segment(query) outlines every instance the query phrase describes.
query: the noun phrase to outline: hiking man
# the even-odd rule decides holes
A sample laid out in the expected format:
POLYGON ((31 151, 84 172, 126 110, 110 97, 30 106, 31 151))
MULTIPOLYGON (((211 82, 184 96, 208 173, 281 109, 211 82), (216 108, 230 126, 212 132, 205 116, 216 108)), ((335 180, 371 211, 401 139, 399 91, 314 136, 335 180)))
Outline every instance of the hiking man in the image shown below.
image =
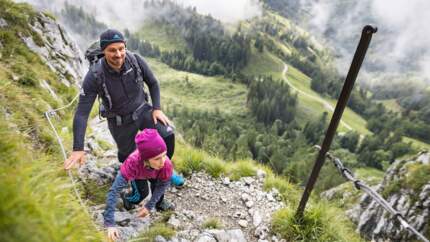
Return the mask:
MULTIPOLYGON (((167 155, 170 159, 174 152, 174 137, 173 128, 170 126, 171 122, 161 109, 160 100, 160 90, 158 82, 144 59, 136 54, 126 51, 126 42, 122 33, 113 29, 108 29, 100 35, 100 49, 104 56, 91 66, 84 79, 78 105, 75 114, 73 122, 73 151, 68 159, 64 163, 64 169, 71 169, 78 161, 81 165, 85 162, 84 141, 89 114, 97 96, 102 99, 102 116, 106 117, 109 129, 117 145, 118 151, 118 160, 122 163, 136 148, 134 139, 139 130, 147 128, 157 129, 167 146, 167 155), (143 82, 148 86, 152 104, 148 104, 148 98, 143 88, 143 82)), ((146 188, 139 187, 140 181, 131 187, 137 195, 146 188)))

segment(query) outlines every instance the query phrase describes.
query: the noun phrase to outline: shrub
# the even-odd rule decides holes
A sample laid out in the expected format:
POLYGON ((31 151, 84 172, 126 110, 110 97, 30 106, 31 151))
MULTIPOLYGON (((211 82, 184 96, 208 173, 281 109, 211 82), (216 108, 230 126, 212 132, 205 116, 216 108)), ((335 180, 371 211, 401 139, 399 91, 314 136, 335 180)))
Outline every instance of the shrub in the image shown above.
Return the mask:
POLYGON ((158 235, 160 235, 167 239, 169 239, 175 236, 175 231, 171 228, 162 223, 157 223, 155 224, 154 224, 144 233, 135 239, 135 241, 150 242, 151 242, 155 241, 155 237, 158 235))
POLYGON ((228 170, 228 174, 231 179, 234 180, 238 180, 242 177, 255 176, 256 174, 256 167, 255 162, 248 160, 241 160, 243 161, 239 161, 232 163, 228 170))
POLYGON ((344 216, 342 212, 325 202, 320 201, 318 204, 309 204, 303 216, 303 218, 299 219, 295 216, 295 208, 289 207, 278 210, 273 216, 271 225, 274 232, 279 234, 288 241, 361 241, 359 235, 354 232, 353 226, 349 220, 344 216))
POLYGON ((219 229, 223 227, 223 225, 221 221, 217 218, 209 218, 203 223, 202 227, 205 229, 219 229))

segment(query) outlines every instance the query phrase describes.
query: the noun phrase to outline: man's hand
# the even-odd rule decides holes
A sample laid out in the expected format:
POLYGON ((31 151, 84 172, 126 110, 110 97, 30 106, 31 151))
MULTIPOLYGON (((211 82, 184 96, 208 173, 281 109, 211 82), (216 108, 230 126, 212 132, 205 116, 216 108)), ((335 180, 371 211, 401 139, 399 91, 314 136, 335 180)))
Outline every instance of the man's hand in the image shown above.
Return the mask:
POLYGON ((161 110, 155 109, 154 109, 152 113, 152 117, 153 117, 154 124, 157 124, 158 120, 165 125, 170 125, 171 123, 171 122, 167 117, 161 110))
POLYGON ((67 170, 73 167, 76 163, 77 162, 79 162, 80 165, 83 165, 85 162, 85 151, 73 151, 68 159, 64 161, 64 169, 67 170))
POLYGON ((142 207, 139 211, 137 216, 143 218, 147 216, 147 214, 148 216, 150 212, 149 211, 146 207, 142 207))
POLYGON ((116 241, 119 237, 119 230, 115 227, 108 227, 107 231, 108 233, 108 237, 109 241, 116 241))

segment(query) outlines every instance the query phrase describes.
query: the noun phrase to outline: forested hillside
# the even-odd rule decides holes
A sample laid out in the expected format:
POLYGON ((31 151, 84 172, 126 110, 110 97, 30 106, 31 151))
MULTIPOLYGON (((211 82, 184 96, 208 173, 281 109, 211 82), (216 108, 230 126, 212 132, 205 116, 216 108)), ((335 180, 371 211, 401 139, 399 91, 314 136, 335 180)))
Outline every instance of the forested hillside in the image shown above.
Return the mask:
MULTIPOLYGON (((197 172, 204 171, 213 177, 238 181, 241 177, 256 176, 261 169, 267 173, 262 186, 267 191, 275 187, 281 195, 285 207, 274 213, 269 234, 293 241, 332 241, 361 240, 338 207, 339 200, 335 199, 329 203, 319 197, 321 192, 346 186, 344 179, 328 161, 322 169, 309 210, 303 223, 294 219, 294 212, 318 151, 313 146, 321 144, 347 72, 336 67, 336 51, 299 24, 307 17, 306 9, 296 1, 264 0, 262 15, 228 25, 211 16, 199 13, 198 9, 168 0, 152 0, 142 2, 144 20, 132 28, 120 26, 127 40, 127 49, 144 57, 160 83, 162 108, 176 126, 177 138, 177 153, 173 160, 178 171, 194 180, 197 172)), ((28 220, 28 226, 37 228, 33 241, 60 241, 64 238, 71 241, 98 241, 103 236, 99 228, 92 227, 92 220, 98 222, 100 218, 89 216, 76 200, 61 165, 63 157, 43 114, 48 109, 64 106, 76 95, 86 69, 82 54, 104 29, 111 28, 110 23, 103 23, 81 3, 67 2, 51 13, 39 13, 27 4, 17 4, 8 0, 0 0, 3 7, 0 11, 0 82, 1 134, 8 139, 1 144, 1 178, 6 189, 2 195, 6 203, 0 207, 2 213, 0 231, 8 231, 6 241, 31 240, 32 229, 18 228, 28 220), (15 183, 17 177, 24 182, 15 183)), ((404 89, 359 83, 354 89, 330 151, 361 178, 371 181, 380 180, 388 168, 393 169, 399 159, 404 159, 430 147, 430 90, 424 82, 412 80, 408 86, 399 79, 404 89)), ((98 121, 94 118, 87 133, 90 159, 89 165, 80 169, 78 173, 82 198, 91 204, 90 212, 99 212, 110 184, 111 171, 117 169, 113 158, 114 146, 103 140, 98 121)), ((160 234, 173 239, 175 233, 192 233, 167 224, 173 214, 162 214, 150 228, 128 237, 150 241, 160 234)), ((68 149, 71 149, 73 105, 69 110, 59 112, 55 124, 68 149)), ((428 182, 428 175, 412 170, 417 175, 413 183, 424 187, 428 182)), ((398 186, 389 191, 394 194, 402 190, 398 186)), ((175 200, 177 192, 168 194, 175 200)), ((124 227, 133 226, 129 219, 124 227)), ((358 201, 358 194, 349 200, 358 201)), ((94 105, 93 114, 97 112, 98 105, 94 105)), ((187 189, 197 189, 192 183, 187 189)), ((352 39, 350 43, 357 43, 359 39, 352 39)), ((428 229, 424 222, 422 230, 428 229)))

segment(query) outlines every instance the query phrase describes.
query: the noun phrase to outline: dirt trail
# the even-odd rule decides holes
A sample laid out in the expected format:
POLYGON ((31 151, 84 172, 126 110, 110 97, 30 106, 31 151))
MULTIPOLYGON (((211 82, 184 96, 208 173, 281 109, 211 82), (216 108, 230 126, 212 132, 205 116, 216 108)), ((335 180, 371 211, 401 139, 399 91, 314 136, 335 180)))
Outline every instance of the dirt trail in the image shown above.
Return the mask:
MULTIPOLYGON (((301 90, 296 87, 288 80, 286 76, 288 69, 288 65, 284 64, 284 68, 282 74, 283 77, 285 81, 292 89, 300 94, 308 97, 314 100, 323 104, 324 108, 330 111, 330 112, 334 112, 334 108, 335 109, 331 104, 324 100, 319 97, 314 96, 307 93, 301 90)), ((349 130, 353 130, 353 128, 345 122, 342 120, 341 119, 341 124, 349 130)))

